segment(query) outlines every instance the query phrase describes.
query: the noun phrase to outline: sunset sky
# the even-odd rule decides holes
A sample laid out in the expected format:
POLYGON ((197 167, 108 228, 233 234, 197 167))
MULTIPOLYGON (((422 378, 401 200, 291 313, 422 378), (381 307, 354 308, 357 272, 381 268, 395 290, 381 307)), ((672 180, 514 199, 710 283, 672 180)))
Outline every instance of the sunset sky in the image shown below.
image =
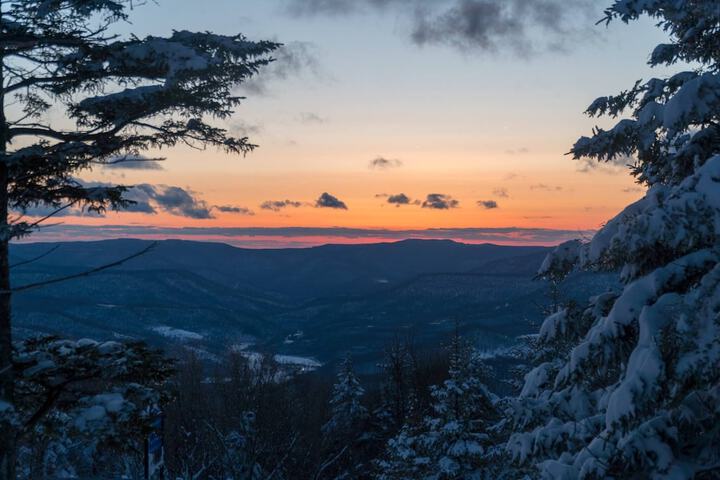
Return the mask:
POLYGON ((212 150, 201 152, 182 148, 156 153, 168 159, 154 169, 100 169, 82 174, 84 180, 146 186, 155 213, 113 213, 101 218, 75 215, 59 219, 63 224, 40 231, 32 240, 107 238, 117 236, 219 240, 242 246, 299 246, 335 242, 382 241, 408 237, 449 238, 472 242, 553 244, 594 230, 643 193, 621 166, 592 168, 565 155, 575 140, 596 125, 608 126, 608 119, 588 119, 581 113, 595 97, 630 88, 636 79, 665 74, 644 66, 651 50, 664 36, 648 21, 630 28, 622 24, 594 25, 602 16, 601 2, 547 2, 547 6, 568 4, 564 11, 497 10, 489 7, 523 3, 519 0, 481 2, 400 0, 166 0, 135 9, 123 33, 169 35, 172 29, 246 34, 251 40, 272 39, 286 44, 277 61, 241 92, 248 99, 225 126, 235 134, 247 134, 260 148, 246 157, 234 157, 212 150), (329 202, 316 202, 325 191, 329 202), (484 10, 470 9, 471 4, 486 6, 484 10))

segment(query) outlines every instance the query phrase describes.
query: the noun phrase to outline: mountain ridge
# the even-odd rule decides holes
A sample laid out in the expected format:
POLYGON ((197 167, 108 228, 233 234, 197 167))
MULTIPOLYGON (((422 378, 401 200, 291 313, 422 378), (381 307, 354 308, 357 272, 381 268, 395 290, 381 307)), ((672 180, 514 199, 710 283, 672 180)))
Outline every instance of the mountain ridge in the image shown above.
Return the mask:
MULTIPOLYGON (((366 368, 374 364, 386 344, 399 334, 412 333, 420 343, 437 345, 437 338, 450 334, 457 322, 467 334, 490 348, 511 343, 519 335, 532 332, 542 315, 538 305, 544 302, 546 286, 532 278, 550 248, 465 244, 449 240, 414 240, 354 245, 339 244, 295 249, 244 249, 221 243, 163 239, 153 250, 120 266, 86 277, 14 295, 17 334, 24 336, 48 332, 70 337, 135 338, 168 348, 188 348, 214 358, 240 344, 284 354, 317 358, 324 362, 333 362, 350 348, 366 368)), ((78 272, 123 258, 150 245, 150 240, 122 239, 87 242, 37 243, 12 244, 13 264, 58 248, 49 255, 15 269, 12 281, 21 284, 78 272)))

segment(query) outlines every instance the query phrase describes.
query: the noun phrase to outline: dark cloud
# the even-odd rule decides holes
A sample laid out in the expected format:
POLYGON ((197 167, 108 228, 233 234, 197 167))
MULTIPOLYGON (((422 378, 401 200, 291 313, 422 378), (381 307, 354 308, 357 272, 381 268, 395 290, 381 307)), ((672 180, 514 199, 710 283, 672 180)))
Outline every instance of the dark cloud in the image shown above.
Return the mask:
MULTIPOLYGON (((82 217, 86 216, 95 217, 104 217, 104 212, 89 211, 78 205, 62 205, 56 206, 43 203, 29 206, 23 209, 13 209, 13 213, 31 217, 82 217)), ((136 201, 136 203, 129 205, 122 210, 125 211, 153 214, 157 212, 145 199, 137 199, 139 193, 135 189, 131 189, 125 194, 125 198, 136 201)), ((89 182, 78 179, 74 179, 76 185, 89 191, 96 190, 111 189, 116 187, 115 184, 104 182, 89 182)))
POLYGON ((259 207, 264 210, 268 210, 278 212, 286 208, 299 208, 304 204, 301 202, 289 200, 270 200, 263 202, 259 207))
POLYGON ((495 209, 500 208, 499 207, 498 203, 494 200, 480 200, 476 203, 481 207, 488 210, 493 209, 495 209))
POLYGON ((348 209, 347 205, 336 197, 326 192, 325 192, 315 201, 315 207, 320 208, 326 208, 347 210, 348 209))
POLYGON ((213 209, 225 213, 230 213, 252 216, 256 214, 250 209, 246 207, 235 206, 229 205, 213 206, 213 209))
POLYGON ((285 44, 274 53, 275 60, 272 65, 272 71, 274 76, 281 79, 286 79, 296 75, 298 73, 308 71, 318 74, 320 69, 319 62, 314 44, 308 42, 292 41, 285 44))
POLYGON ((412 199, 403 193, 393 195, 389 195, 387 198, 387 202, 394 205, 399 206, 404 205, 408 205, 412 203, 412 199))
POLYGON ((157 214, 157 210, 151 203, 150 198, 144 193, 139 193, 134 190, 130 190, 130 192, 125 196, 129 199, 135 202, 125 207, 122 211, 137 213, 153 214, 157 214))
POLYGON ((373 169, 383 170, 400 167, 404 164, 402 161, 397 159, 388 159, 384 157, 378 157, 369 162, 369 168, 373 169))
POLYGON ((509 198, 509 193, 507 189, 503 187, 500 187, 493 190, 493 194, 497 197, 504 198, 509 198))
POLYGON ((399 230, 348 228, 333 227, 329 228, 295 227, 277 228, 248 227, 244 228, 206 227, 187 227, 183 228, 127 225, 86 226, 82 225, 60 225, 55 227, 41 230, 32 236, 35 241, 86 240, 130 237, 137 238, 178 238, 221 241, 240 246, 260 247, 309 246, 332 242, 365 240, 370 242, 400 240, 411 238, 418 239, 450 239, 463 242, 482 243, 507 243, 527 245, 555 245, 568 240, 593 236, 594 230, 570 230, 508 227, 498 228, 452 228, 399 230))
POLYGON ((183 188, 175 186, 142 184, 136 186, 128 193, 128 198, 137 202, 136 205, 130 207, 129 211, 138 211, 146 213, 155 213, 157 208, 173 215, 196 219, 209 219, 214 218, 211 212, 211 208, 202 200, 196 197, 194 193, 183 188))
POLYGON ((84 211, 83 209, 74 207, 61 209, 61 207, 54 207, 50 205, 38 205, 30 206, 18 211, 13 211, 13 213, 20 214, 23 216, 36 218, 53 217, 81 217, 85 216, 94 217, 100 217, 105 216, 101 213, 92 211, 84 211))
POLYGON ((541 183, 540 183, 529 186, 531 190, 553 191, 562 191, 564 187, 560 186, 554 186, 541 183))
POLYGON ((398 207, 405 205, 413 205, 420 206, 423 202, 420 200, 411 198, 404 193, 394 194, 380 193, 382 194, 376 194, 374 198, 385 198, 387 203, 394 205, 398 207))
POLYGON ((109 158, 102 164, 102 168, 107 169, 120 170, 118 169, 137 170, 164 170, 160 162, 164 159, 156 158, 149 158, 142 155, 128 154, 126 155, 120 155, 109 158))
POLYGON ((307 42, 293 41, 285 44, 273 53, 275 61, 260 70, 260 73, 242 84, 241 88, 254 94, 266 94, 270 84, 292 78, 308 75, 318 78, 322 76, 318 58, 314 44, 307 42))
POLYGON ((565 50, 567 43, 588 37, 589 28, 578 29, 576 25, 591 25, 601 11, 593 0, 437 0, 433 1, 423 0, 286 0, 288 13, 298 16, 321 15, 345 15, 373 10, 381 12, 391 10, 409 24, 410 39, 417 45, 447 45, 468 52, 492 52, 509 50, 524 56, 542 50, 565 50))
MULTIPOLYGON (((212 208, 223 209, 236 207, 209 207, 206 202, 198 198, 195 193, 177 186, 155 185, 145 183, 133 186, 126 193, 124 197, 133 202, 122 209, 122 211, 135 213, 156 214, 162 211, 173 215, 197 219, 209 219, 214 218, 211 212, 212 208)), ((25 210, 23 214, 34 217, 45 216, 58 209, 51 206, 39 205, 25 210)), ((76 207, 61 210, 53 216, 103 216, 96 212, 88 212, 76 207)), ((97 182, 80 182, 84 188, 105 188, 115 186, 109 183, 97 182)))
POLYGON ((462 0, 440 14, 424 11, 418 13, 412 34, 412 39, 417 45, 436 44, 448 44, 464 50, 476 49, 496 51, 500 42, 510 41, 512 49, 524 49, 525 37, 523 21, 512 12, 513 8, 509 7, 513 0, 504 0, 503 2, 491 1, 462 0))
POLYGON ((443 210, 451 209, 459 207, 459 201, 453 198, 449 195, 434 193, 427 195, 426 200, 422 204, 422 208, 436 209, 443 210))

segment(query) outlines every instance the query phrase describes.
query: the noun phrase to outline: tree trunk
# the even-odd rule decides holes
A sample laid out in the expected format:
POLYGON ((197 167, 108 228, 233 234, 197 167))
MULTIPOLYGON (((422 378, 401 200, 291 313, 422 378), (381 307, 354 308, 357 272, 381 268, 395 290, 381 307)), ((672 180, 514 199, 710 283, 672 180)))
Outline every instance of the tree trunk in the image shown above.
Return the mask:
MULTIPOLYGON (((8 169, 6 161, 7 127, 4 106, 4 94, 1 90, 4 86, 4 54, 0 49, 0 413, 7 406, 14 407, 14 375, 12 364, 11 304, 9 264, 9 247, 10 231, 8 223, 8 169)), ((17 432, 14 423, 5 423, 0 420, 0 480, 15 480, 16 454, 16 444, 17 432)), ((0 9, 0 21, 3 13, 0 9)))
MULTIPOLYGON (((12 365, 11 304, 8 249, 7 198, 7 165, 0 160, 0 300, 0 407, 5 404, 14 405, 14 378, 12 365)), ((15 442, 17 434, 12 424, 0 423, 0 480, 15 480, 15 442)))

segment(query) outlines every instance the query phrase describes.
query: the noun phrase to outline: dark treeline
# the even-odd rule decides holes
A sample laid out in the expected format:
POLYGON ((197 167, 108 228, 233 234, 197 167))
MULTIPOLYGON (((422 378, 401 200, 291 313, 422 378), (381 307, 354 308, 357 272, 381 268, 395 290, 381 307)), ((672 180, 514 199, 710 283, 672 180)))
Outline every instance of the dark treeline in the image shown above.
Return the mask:
POLYGON ((329 369, 292 376, 269 355, 249 359, 239 353, 229 353, 220 364, 209 365, 191 354, 183 355, 177 364, 177 373, 170 383, 174 398, 166 407, 165 435, 166 467, 172 478, 283 478, 287 479, 336 478, 344 472, 357 478, 370 477, 387 441, 409 422, 418 422, 428 414, 432 407, 431 387, 443 382, 448 376, 448 350, 440 348, 418 350, 410 339, 398 339, 386 348, 384 359, 378 366, 376 373, 357 378, 362 392, 359 404, 365 413, 349 431, 332 431, 334 387, 344 380, 342 366, 338 375, 329 369))
POLYGON ((277 362, 271 353, 230 352, 218 360, 201 359, 189 350, 164 353, 138 343, 101 342, 40 337, 18 343, 16 373, 23 381, 18 384, 25 421, 19 437, 19 477, 27 480, 145 478, 146 443, 155 432, 163 438, 163 474, 150 477, 180 480, 279 479, 387 479, 424 478, 447 469, 443 478, 459 478, 483 465, 485 448, 501 441, 483 432, 498 419, 498 398, 486 385, 497 391, 508 391, 511 377, 495 377, 479 353, 457 331, 435 347, 418 349, 411 338, 396 338, 386 349, 374 372, 358 377, 349 354, 340 364, 309 372, 277 362), (157 407, 162 408, 162 428, 153 425, 157 407))

